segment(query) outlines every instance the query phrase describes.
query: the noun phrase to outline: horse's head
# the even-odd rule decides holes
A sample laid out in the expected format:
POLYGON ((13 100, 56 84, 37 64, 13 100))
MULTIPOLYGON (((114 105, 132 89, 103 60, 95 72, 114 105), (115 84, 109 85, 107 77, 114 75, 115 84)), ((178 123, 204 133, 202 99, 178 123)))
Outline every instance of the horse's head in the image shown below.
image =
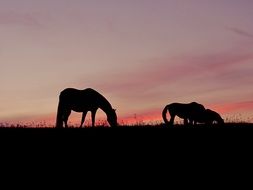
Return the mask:
POLYGON ((116 127, 118 125, 117 120, 117 116, 116 111, 117 110, 113 109, 109 112, 111 113, 107 115, 107 120, 111 127, 116 127))
POLYGON ((217 123, 220 125, 224 125, 225 124, 224 120, 220 117, 217 118, 217 123))
POLYGON ((216 123, 220 125, 223 125, 225 123, 223 119, 220 114, 212 110, 208 109, 207 108, 206 112, 212 120, 216 123))
POLYGON ((60 107, 59 106, 56 120, 56 124, 55 127, 58 128, 63 128, 63 119, 61 113, 60 107))

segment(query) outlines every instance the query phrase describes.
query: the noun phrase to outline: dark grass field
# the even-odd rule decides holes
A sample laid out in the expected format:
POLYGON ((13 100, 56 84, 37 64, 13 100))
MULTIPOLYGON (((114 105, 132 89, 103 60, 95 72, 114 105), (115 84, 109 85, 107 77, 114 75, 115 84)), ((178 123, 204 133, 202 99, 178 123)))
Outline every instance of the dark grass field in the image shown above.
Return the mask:
MULTIPOLYGON (((229 149, 233 152, 235 149, 240 150, 247 148, 253 144, 253 129, 252 123, 228 123, 222 126, 215 125, 211 126, 200 125, 192 126, 176 125, 172 127, 169 127, 162 124, 158 125, 147 125, 125 126, 121 126, 114 128, 103 126, 93 128, 89 127, 80 129, 75 127, 56 129, 58 128, 41 127, 37 128, 24 126, 0 127, 0 147, 7 149, 9 151, 15 150, 17 151, 29 148, 29 151, 34 152, 42 151, 47 153, 49 149, 52 154, 60 151, 62 153, 75 151, 80 153, 87 154, 87 152, 98 152, 102 158, 108 154, 107 150, 112 148, 115 155, 120 152, 124 155, 134 150, 135 154, 139 154, 143 152, 148 155, 159 150, 159 152, 170 155, 172 150, 176 150, 176 152, 187 152, 187 156, 191 156, 191 150, 197 148, 200 153, 207 150, 215 151, 220 148, 221 153, 225 152, 229 149)), ((130 159, 136 159, 134 157, 130 159)))

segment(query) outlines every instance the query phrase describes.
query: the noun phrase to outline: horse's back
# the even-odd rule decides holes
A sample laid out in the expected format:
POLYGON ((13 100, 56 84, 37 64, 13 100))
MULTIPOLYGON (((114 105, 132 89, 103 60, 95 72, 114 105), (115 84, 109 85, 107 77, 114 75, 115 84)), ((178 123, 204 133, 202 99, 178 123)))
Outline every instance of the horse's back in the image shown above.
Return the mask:
POLYGON ((183 109, 184 108, 186 104, 180 103, 172 103, 168 105, 168 109, 174 110, 177 109, 183 109))
POLYGON ((79 91, 81 91, 81 93, 86 94, 97 95, 101 95, 99 92, 91 88, 87 88, 79 91))
POLYGON ((200 110, 205 110, 204 106, 201 104, 194 102, 190 103, 172 103, 168 105, 168 108, 173 110, 182 111, 200 110))
POLYGON ((73 88, 67 88, 65 89, 60 92, 60 96, 62 96, 68 94, 78 93, 80 90, 73 88))
POLYGON ((66 105, 72 109, 72 110, 80 112, 81 111, 87 109, 87 110, 96 109, 100 106, 104 104, 105 104, 106 100, 102 95, 95 90, 91 88, 88 88, 81 90, 73 88, 67 88, 63 90, 60 95, 60 102, 65 105, 66 105))
POLYGON ((91 88, 88 88, 81 90, 73 88, 68 88, 64 89, 62 92, 61 90, 60 96, 73 96, 80 95, 82 96, 87 95, 91 95, 100 94, 97 91, 91 88))

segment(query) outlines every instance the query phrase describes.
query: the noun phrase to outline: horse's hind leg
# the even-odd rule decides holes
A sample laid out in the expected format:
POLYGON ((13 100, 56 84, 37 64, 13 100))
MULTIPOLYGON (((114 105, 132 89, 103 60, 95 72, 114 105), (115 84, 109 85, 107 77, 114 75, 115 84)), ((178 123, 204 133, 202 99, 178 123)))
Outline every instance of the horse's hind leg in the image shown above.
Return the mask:
POLYGON ((63 120, 65 124, 65 128, 68 128, 67 121, 68 123, 68 119, 71 113, 71 110, 68 110, 64 112, 63 120))
POLYGON ((82 128, 82 126, 85 120, 87 113, 87 111, 84 111, 82 115, 82 118, 80 128, 82 128))
POLYGON ((169 124, 170 125, 172 126, 174 124, 175 116, 174 114, 171 114, 171 116, 169 124))
MULTIPOLYGON (((188 125, 188 119, 186 118, 184 118, 184 124, 185 126, 188 125)), ((189 123, 191 124, 192 123, 191 119, 189 123)))
POLYGON ((92 110, 91 112, 92 122, 92 127, 95 127, 95 117, 97 110, 96 108, 96 110, 92 110))

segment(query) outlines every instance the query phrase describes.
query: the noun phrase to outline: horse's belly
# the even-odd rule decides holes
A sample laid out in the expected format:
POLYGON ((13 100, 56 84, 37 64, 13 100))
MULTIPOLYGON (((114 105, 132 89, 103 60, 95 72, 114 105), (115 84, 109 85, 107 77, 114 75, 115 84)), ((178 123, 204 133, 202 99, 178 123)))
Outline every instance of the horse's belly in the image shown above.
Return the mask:
POLYGON ((72 106, 72 108, 71 109, 76 112, 80 112, 91 111, 92 109, 92 107, 91 106, 87 106, 86 104, 86 106, 82 106, 78 105, 79 106, 72 106))

